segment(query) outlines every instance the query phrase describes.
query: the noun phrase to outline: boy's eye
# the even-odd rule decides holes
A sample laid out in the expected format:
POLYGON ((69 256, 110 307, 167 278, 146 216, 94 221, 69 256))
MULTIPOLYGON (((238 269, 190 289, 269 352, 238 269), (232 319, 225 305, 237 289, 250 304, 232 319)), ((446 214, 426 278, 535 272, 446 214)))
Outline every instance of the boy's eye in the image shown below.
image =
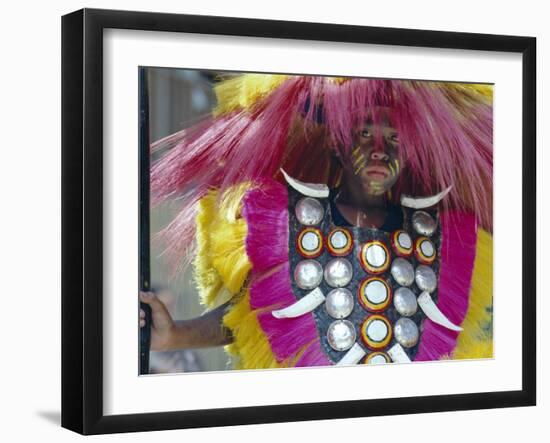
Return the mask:
POLYGON ((394 134, 390 136, 391 141, 396 142, 400 141, 399 140, 399 138, 397 134, 394 134))
POLYGON ((362 137, 368 137, 370 136, 370 132, 367 130, 363 130, 361 133, 362 137))

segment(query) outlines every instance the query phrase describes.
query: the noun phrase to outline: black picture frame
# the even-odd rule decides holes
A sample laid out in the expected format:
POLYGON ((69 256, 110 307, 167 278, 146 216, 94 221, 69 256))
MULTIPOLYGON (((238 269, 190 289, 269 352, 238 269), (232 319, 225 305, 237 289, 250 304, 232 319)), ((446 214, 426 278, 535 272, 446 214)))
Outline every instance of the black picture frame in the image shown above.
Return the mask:
POLYGON ((536 401, 536 83, 536 38, 525 37, 416 30, 204 16, 85 9, 63 16, 62 24, 62 426, 83 434, 93 434, 324 419, 524 406, 535 405, 536 401), (109 28, 155 31, 361 43, 431 48, 447 48, 515 53, 522 54, 522 159, 523 208, 522 319, 522 389, 513 391, 298 404, 119 415, 105 415, 103 411, 103 341, 102 336, 103 288, 103 113, 103 31, 109 28))

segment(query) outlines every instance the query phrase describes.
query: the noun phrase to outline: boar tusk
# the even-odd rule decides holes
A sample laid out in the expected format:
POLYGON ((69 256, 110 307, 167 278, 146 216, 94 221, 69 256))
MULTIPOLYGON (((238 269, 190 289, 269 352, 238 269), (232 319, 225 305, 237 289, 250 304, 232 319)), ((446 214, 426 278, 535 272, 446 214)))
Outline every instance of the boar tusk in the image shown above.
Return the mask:
POLYGON ((408 207, 414 209, 419 209, 428 208, 437 204, 449 193, 452 188, 452 185, 443 191, 433 196, 425 197, 421 197, 417 198, 405 195, 402 195, 401 200, 402 206, 408 207))
POLYGON ((410 359, 402 347, 399 343, 396 343, 395 345, 391 347, 388 351, 388 355, 389 355, 393 362, 400 363, 408 363, 412 361, 410 359))
POLYGON ((300 299, 291 305, 281 309, 272 311, 272 315, 276 318, 295 318, 312 311, 318 306, 324 302, 325 297, 322 291, 318 288, 316 288, 300 299))
POLYGON ((423 292, 417 299, 418 304, 429 319, 434 322, 448 329, 455 331, 462 331, 462 328, 454 324, 442 313, 433 300, 428 292, 423 292))
POLYGON ((353 365, 358 363, 366 354, 365 350, 356 342, 347 352, 337 364, 337 366, 353 365))
POLYGON ((325 184, 321 184, 305 183, 297 180, 291 177, 282 169, 280 169, 285 179, 289 185, 297 191, 306 196, 320 198, 325 198, 329 196, 329 188, 325 184))

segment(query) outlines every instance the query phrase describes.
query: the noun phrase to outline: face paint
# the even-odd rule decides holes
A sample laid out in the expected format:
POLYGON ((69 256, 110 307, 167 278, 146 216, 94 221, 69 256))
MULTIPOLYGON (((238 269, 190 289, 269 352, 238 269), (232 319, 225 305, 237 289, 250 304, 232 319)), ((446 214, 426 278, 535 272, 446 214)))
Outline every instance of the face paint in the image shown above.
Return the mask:
POLYGON ((380 182, 372 181, 369 184, 370 187, 373 192, 373 193, 377 194, 383 191, 383 187, 381 183, 380 182))
POLYGON ((354 175, 358 175, 360 171, 366 167, 367 163, 367 157, 363 151, 362 153, 362 149, 360 145, 353 149, 352 154, 352 165, 354 169, 354 175))
POLYGON ((366 162, 366 156, 362 153, 357 156, 357 157, 353 162, 353 166, 356 167, 359 165, 367 163, 366 162))
POLYGON ((396 130, 386 120, 375 124, 368 120, 356 135, 356 143, 350 153, 347 169, 352 174, 350 178, 356 186, 368 194, 381 194, 389 190, 396 182, 400 173, 400 164, 398 158, 399 141, 396 130))

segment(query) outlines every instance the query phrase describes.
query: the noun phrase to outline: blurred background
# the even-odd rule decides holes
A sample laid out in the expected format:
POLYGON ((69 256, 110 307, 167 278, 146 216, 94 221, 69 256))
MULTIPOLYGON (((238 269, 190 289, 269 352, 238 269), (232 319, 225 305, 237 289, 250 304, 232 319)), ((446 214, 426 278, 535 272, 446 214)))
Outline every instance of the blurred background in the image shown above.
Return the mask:
MULTIPOLYGON (((216 101, 212 87, 215 81, 222 73, 171 68, 157 68, 149 67, 147 71, 149 102, 149 119, 150 141, 153 142, 196 123, 201 117, 209 113, 216 101)), ((193 277, 192 267, 174 278, 168 265, 162 257, 162 246, 151 242, 151 283, 175 320, 183 320, 200 316, 205 309, 199 302, 199 297, 193 277)), ((230 358, 222 347, 150 353, 150 373, 156 374, 186 372, 227 370, 231 368, 230 358)), ((153 209, 150 215, 151 237, 169 223, 176 214, 180 206, 176 200, 153 209)), ((156 156, 164 154, 160 151, 156 156)))

